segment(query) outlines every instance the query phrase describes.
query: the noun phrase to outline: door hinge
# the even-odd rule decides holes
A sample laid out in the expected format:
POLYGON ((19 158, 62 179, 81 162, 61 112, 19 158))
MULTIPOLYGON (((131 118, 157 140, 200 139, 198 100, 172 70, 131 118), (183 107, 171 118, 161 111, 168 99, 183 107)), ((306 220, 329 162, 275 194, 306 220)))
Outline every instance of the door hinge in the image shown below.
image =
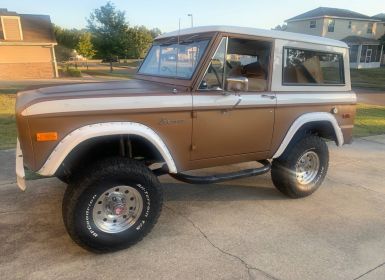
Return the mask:
POLYGON ((190 149, 193 151, 196 150, 196 145, 192 144, 190 149))

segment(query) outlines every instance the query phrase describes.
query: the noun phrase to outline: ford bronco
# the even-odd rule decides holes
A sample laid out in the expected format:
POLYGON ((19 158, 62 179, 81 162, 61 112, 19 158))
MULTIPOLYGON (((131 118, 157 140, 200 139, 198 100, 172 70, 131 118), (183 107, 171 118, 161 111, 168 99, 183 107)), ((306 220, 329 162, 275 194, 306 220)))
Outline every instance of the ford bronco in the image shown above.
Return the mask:
POLYGON ((223 26, 212 26, 187 29, 161 35, 157 37, 137 72, 135 79, 124 81, 56 86, 18 92, 16 107, 18 138, 16 170, 19 188, 26 189, 24 167, 43 176, 55 176, 68 184, 63 200, 62 213, 65 226, 72 239, 81 246, 95 252, 113 251, 129 247, 139 241, 152 229, 160 214, 163 200, 162 187, 157 177, 166 173, 183 182, 198 184, 207 184, 271 172, 272 181, 280 192, 293 199, 310 195, 322 184, 328 169, 329 154, 325 140, 332 140, 339 146, 351 142, 356 100, 356 94, 351 91, 349 65, 349 49, 345 43, 330 39, 286 32, 223 26), (223 174, 199 176, 199 172, 193 175, 187 171, 242 162, 255 162, 255 168, 223 174))

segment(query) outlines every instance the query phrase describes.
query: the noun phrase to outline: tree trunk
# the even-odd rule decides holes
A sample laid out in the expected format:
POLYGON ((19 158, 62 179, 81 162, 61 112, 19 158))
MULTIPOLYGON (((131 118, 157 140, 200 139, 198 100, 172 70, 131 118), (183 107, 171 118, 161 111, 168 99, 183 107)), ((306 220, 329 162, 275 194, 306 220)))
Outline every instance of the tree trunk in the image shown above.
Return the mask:
POLYGON ((110 64, 110 72, 113 72, 113 63, 111 59, 110 64))
POLYGON ((86 68, 88 71, 88 59, 86 59, 86 68))

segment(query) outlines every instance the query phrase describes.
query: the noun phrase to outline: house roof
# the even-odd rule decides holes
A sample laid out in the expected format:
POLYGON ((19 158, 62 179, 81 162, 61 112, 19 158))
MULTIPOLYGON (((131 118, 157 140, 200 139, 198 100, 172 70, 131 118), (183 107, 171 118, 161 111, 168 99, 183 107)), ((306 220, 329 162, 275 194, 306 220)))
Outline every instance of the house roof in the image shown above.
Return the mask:
POLYGON ((155 39, 161 39, 199 33, 220 32, 247 35, 269 38, 280 39, 294 41, 304 42, 322 45, 326 45, 339 47, 346 48, 348 47, 345 43, 338 40, 331 39, 323 37, 307 35, 305 34, 288 32, 284 31, 270 30, 261 29, 245 27, 227 26, 203 26, 197 27, 184 29, 171 32, 160 35, 155 39))
MULTIPOLYGON (((46 15, 20 14, 3 9, 0 8, 0 16, 19 16, 23 35, 23 41, 19 41, 17 42, 30 43, 56 43, 55 34, 54 36, 53 26, 51 22, 50 17, 46 15)), ((2 27, 0 23, 0 43, 5 41, 2 35, 2 27)))
POLYGON ((302 20, 311 18, 330 17, 347 18, 351 19, 370 20, 377 21, 377 19, 372 18, 366 15, 345 9, 332 8, 328 7, 319 7, 317 8, 309 11, 291 18, 286 20, 286 22, 302 20))
POLYGON ((371 38, 369 38, 358 36, 348 36, 340 40, 350 45, 353 44, 367 44, 378 45, 380 44, 379 40, 371 38))
POLYGON ((382 13, 372 16, 373 19, 382 20, 380 21, 385 21, 385 13, 382 13))

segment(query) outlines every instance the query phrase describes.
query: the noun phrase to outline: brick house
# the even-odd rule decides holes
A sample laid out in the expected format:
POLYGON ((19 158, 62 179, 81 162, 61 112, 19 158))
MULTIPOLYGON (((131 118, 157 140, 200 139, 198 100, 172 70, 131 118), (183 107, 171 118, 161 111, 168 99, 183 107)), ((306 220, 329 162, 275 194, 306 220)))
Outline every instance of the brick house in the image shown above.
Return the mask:
POLYGON ((379 14, 372 17, 349 10, 325 7, 320 7, 304 13, 286 20, 287 26, 286 31, 294 32, 326 37, 343 41, 349 45, 350 49, 350 64, 351 68, 373 68, 380 67, 381 59, 383 56, 383 49, 378 39, 385 34, 385 18, 384 14, 379 14))
POLYGON ((51 21, 49 16, 45 15, 18 14, 4 9, 0 9, 0 80, 37 79, 53 78, 58 76, 54 47, 57 43, 55 38, 51 21))

